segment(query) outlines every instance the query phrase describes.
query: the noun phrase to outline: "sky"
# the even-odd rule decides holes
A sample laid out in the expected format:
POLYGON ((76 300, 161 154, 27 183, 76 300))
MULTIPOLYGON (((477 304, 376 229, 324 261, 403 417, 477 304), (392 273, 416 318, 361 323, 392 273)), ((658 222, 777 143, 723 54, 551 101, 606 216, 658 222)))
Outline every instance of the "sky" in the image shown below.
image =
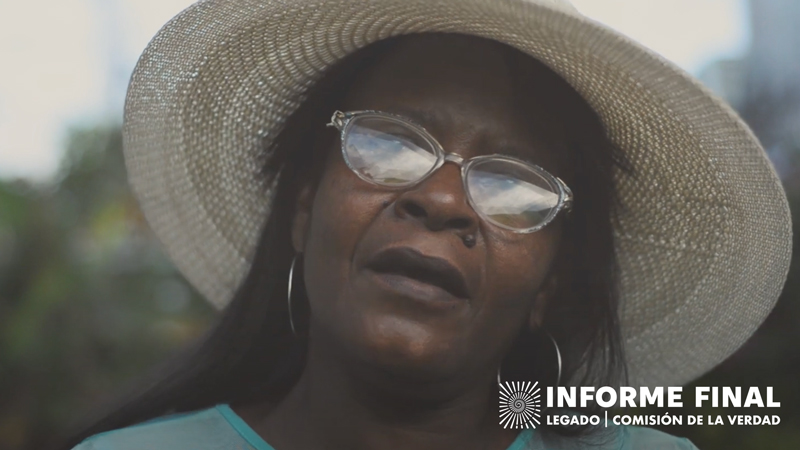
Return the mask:
MULTIPOLYGON (((34 181, 48 181, 59 166, 67 130, 71 127, 99 123, 120 123, 122 116, 122 108, 126 84, 138 56, 151 38, 166 21, 191 4, 192 0, 60 0, 26 1, 0 0, 0 178, 24 178, 34 181)), ((583 13, 639 41, 695 75, 704 65, 716 59, 738 57, 746 53, 750 41, 746 0, 572 0, 573 4, 583 13)))

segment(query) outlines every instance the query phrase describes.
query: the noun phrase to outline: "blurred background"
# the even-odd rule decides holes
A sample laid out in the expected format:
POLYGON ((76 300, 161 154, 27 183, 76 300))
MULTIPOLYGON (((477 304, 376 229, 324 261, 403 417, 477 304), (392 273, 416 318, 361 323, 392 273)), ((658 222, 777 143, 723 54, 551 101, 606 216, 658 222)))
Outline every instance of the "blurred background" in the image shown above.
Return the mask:
MULTIPOLYGON (((216 314, 174 269, 146 225, 127 186, 121 150, 120 122, 126 85, 139 53, 163 23, 190 4, 191 0, 47 0, 39 2, 0 0, 0 450, 38 449, 75 420, 176 349, 205 331, 216 314)), ((733 105, 750 124, 767 149, 787 189, 795 219, 795 235, 800 234, 800 28, 800 2, 793 0, 578 0, 573 2, 582 12, 644 43, 696 76, 733 105)), ((664 427, 665 432, 688 437, 701 449, 800 449, 800 269, 793 263, 783 296, 765 324, 739 352, 694 384, 709 386, 774 386, 777 401, 782 422, 777 426, 701 426, 664 427)), ((685 414, 735 414, 743 412, 718 408, 701 411, 686 408, 685 414)))

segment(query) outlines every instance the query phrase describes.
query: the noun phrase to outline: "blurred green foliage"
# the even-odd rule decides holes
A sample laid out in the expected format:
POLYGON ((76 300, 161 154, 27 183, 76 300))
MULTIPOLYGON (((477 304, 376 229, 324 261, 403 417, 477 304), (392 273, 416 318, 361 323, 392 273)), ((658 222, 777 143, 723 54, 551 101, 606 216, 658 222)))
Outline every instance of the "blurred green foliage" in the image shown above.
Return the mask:
MULTIPOLYGON (((57 182, 47 187, 8 182, 0 184, 0 450, 38 449, 96 405, 208 328, 215 312, 176 272, 147 226, 127 186, 119 129, 111 127, 73 131, 57 182)), ((683 391, 694 392, 694 386, 775 386, 775 399, 783 404, 780 410, 725 410, 721 408, 694 409, 692 396, 684 394, 684 410, 669 409, 670 414, 780 414, 781 425, 752 427, 706 426, 661 427, 666 432, 690 438, 700 449, 800 449, 800 333, 800 267, 795 263, 777 307, 753 338, 731 358, 683 391)), ((795 236, 800 235, 800 188, 789 184, 794 216, 795 236)))
POLYGON ((206 329, 214 314, 212 308, 197 295, 177 273, 150 232, 127 186, 119 128, 112 127, 73 131, 58 178, 51 186, 31 186, 21 182, 0 183, 0 449, 37 449, 124 384, 206 329))

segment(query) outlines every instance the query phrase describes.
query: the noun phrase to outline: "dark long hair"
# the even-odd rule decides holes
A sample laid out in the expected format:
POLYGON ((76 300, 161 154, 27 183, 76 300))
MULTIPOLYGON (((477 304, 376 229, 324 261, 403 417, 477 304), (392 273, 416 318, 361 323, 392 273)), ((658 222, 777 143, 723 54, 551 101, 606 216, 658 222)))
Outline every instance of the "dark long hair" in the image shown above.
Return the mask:
MULTIPOLYGON (((277 402, 288 392, 304 368, 306 341, 291 334, 286 303, 287 276, 294 252, 290 243, 290 224, 300 186, 319 180, 325 150, 336 133, 308 133, 309 128, 322 128, 342 102, 351 82, 402 38, 391 38, 369 45, 332 66, 309 91, 264 154, 263 172, 259 174, 274 193, 272 211, 265 223, 249 272, 215 326, 197 343, 167 365, 160 368, 89 425, 65 441, 59 448, 66 450, 96 433, 124 427, 166 414, 196 410, 222 403, 238 405, 262 401, 277 402)), ((625 370, 617 312, 616 271, 612 226, 617 206, 613 174, 615 166, 625 168, 593 110, 566 82, 540 63, 558 87, 558 114, 568 127, 570 162, 575 173, 570 183, 576 199, 570 217, 564 221, 565 232, 554 268, 558 280, 556 293, 545 313, 543 325, 558 343, 563 359, 562 385, 566 380, 579 385, 615 385, 623 379, 625 370)), ((523 330, 503 365, 504 378, 556 381, 554 347, 545 334, 523 330)), ((514 70, 527 55, 504 45, 505 57, 514 74, 515 89, 527 90, 525 71, 514 70)), ((297 323, 308 319, 307 302, 298 301, 293 313, 297 323)), ((297 298, 303 299, 302 283, 296 283, 297 298)))

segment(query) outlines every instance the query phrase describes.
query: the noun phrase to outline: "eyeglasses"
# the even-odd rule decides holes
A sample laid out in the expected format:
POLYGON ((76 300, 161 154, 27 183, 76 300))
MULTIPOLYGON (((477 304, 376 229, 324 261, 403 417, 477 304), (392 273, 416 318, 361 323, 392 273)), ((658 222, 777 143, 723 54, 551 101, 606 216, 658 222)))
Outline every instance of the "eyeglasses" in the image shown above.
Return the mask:
POLYGON ((336 111, 327 125, 339 129, 344 160, 352 171, 365 181, 390 188, 407 188, 422 182, 446 162, 451 162, 460 166, 464 191, 472 208, 486 221, 501 228, 518 233, 531 233, 541 229, 553 220, 560 210, 570 211, 573 199, 572 192, 563 181, 537 166, 518 159, 502 155, 479 156, 466 160, 456 153, 446 153, 440 144, 422 127, 400 116, 377 111, 364 111, 346 112, 336 111))

